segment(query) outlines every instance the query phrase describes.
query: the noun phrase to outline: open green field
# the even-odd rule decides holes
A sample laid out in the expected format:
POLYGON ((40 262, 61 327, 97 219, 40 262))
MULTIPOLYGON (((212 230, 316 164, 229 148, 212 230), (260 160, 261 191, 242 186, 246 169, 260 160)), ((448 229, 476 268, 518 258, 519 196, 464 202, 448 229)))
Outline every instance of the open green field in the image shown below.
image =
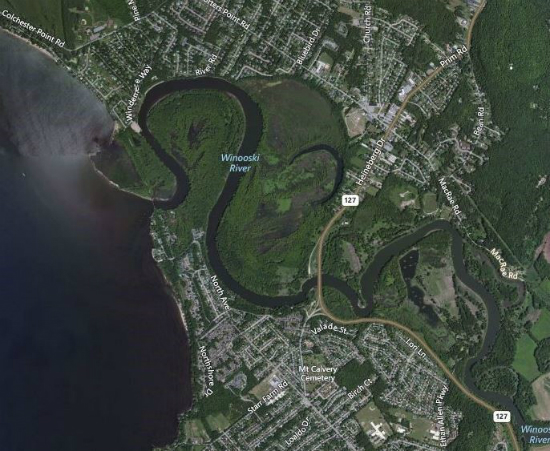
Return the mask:
POLYGON ((355 416, 357 420, 361 426, 364 432, 368 433, 370 431, 374 430, 371 424, 372 423, 377 425, 381 424, 380 430, 388 437, 392 434, 393 431, 376 405, 372 400, 367 405, 357 412, 355 416))
MULTIPOLYGON (((245 401, 221 385, 214 390, 213 394, 207 397, 201 397, 194 410, 189 416, 189 420, 185 424, 191 423, 203 436, 203 433, 198 426, 201 425, 206 433, 212 438, 217 436, 224 430, 240 418, 247 413, 247 409, 250 403, 245 401)), ((192 432, 184 428, 183 434, 188 437, 187 433, 192 432)))
POLYGON ((490 161, 467 178, 475 185, 474 200, 518 258, 526 264, 531 263, 535 249, 540 243, 544 234, 550 229, 550 218, 547 212, 550 207, 550 193, 547 188, 537 188, 537 184, 543 175, 550 173, 550 161, 548 157, 550 100, 550 86, 548 82, 550 74, 550 37, 547 22, 550 17, 550 3, 545 0, 535 0, 527 2, 520 0, 497 0, 489 2, 481 14, 474 30, 472 53, 476 77, 482 88, 488 95, 494 120, 506 133, 502 141, 493 144, 489 152, 490 161))
POLYGON ((522 334, 516 343, 516 352, 512 367, 529 381, 531 381, 538 377, 540 374, 537 367, 537 363, 534 354, 536 347, 536 343, 526 334, 522 334))
POLYGON ((433 440, 433 435, 429 432, 433 427, 433 423, 430 419, 421 417, 411 412, 398 408, 392 408, 388 411, 397 421, 400 424, 410 429, 410 437, 415 440, 425 443, 439 444, 440 443, 433 440))
POLYGON ((550 311, 547 309, 543 309, 537 321, 531 329, 531 334, 538 340, 542 340, 546 338, 550 337, 550 311))
POLYGON ((534 394, 537 400, 537 404, 533 406, 531 413, 535 419, 545 421, 550 421, 550 373, 544 374, 534 381, 532 385, 534 394))
POLYGON ((421 25, 429 36, 431 40, 439 44, 455 42, 457 33, 462 32, 456 20, 456 17, 453 12, 446 8, 446 2, 438 0, 377 0, 376 6, 387 10, 395 16, 402 14, 407 15, 420 22, 421 25))
POLYGON ((86 0, 86 3, 90 5, 92 9, 98 12, 102 13, 106 16, 112 19, 118 19, 126 23, 130 22, 132 19, 130 13, 130 9, 126 0, 86 0))
POLYGON ((429 193, 425 193, 422 197, 422 208, 424 213, 427 214, 431 214, 436 212, 437 210, 437 198, 436 194, 432 192, 427 192, 429 193))
POLYGON ((274 374, 270 374, 266 377, 254 387, 250 390, 250 394, 254 395, 258 400, 262 400, 262 397, 270 393, 273 389, 271 382, 274 374))
POLYGON ((419 208, 418 190, 415 186, 404 181, 400 180, 399 182, 392 185, 389 191, 389 199, 393 202, 395 206, 402 210, 406 208, 419 208))
POLYGON ((184 429, 184 433, 186 437, 195 442, 200 443, 207 443, 210 439, 201 420, 199 419, 192 419, 185 422, 184 429))
POLYGON ((261 106, 264 117, 264 133, 258 149, 260 160, 242 179, 236 194, 225 212, 218 234, 218 244, 223 261, 234 278, 251 290, 265 294, 288 294, 298 290, 306 273, 308 260, 321 228, 330 213, 320 202, 332 191, 336 175, 336 161, 327 151, 320 150, 292 159, 298 152, 316 144, 324 143, 339 149, 345 141, 340 123, 329 102, 315 91, 303 84, 290 80, 271 82, 252 80, 242 85, 261 106))
POLYGON ((206 420, 211 430, 214 430, 218 432, 222 432, 230 426, 230 424, 226 417, 222 413, 218 412, 215 414, 207 415, 206 420))

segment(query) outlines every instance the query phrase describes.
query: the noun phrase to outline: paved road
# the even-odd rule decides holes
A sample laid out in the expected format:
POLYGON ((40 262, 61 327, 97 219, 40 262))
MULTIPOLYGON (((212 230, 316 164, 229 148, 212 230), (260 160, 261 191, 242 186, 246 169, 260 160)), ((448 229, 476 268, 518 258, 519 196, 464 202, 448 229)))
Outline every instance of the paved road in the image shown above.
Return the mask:
MULTIPOLYGON (((398 322, 383 318, 362 318, 350 320, 345 320, 336 316, 329 310, 324 301, 323 292, 322 262, 324 243, 333 226, 338 222, 345 212, 347 207, 342 207, 334 215, 324 229, 317 244, 317 290, 318 304, 323 313, 334 322, 343 325, 352 325, 368 323, 382 324, 396 328, 406 333, 420 344, 446 375, 464 395, 477 404, 492 412, 498 410, 485 401, 470 392, 420 336, 412 330, 398 322)), ((431 73, 407 95, 385 133, 383 139, 388 140, 397 124, 400 117, 411 99, 441 73, 444 67, 440 66, 431 73)), ((478 17, 485 5, 485 1, 479 5, 472 18, 466 37, 466 47, 470 51, 473 28, 478 17)), ((506 426, 515 451, 522 451, 511 422, 507 423, 506 426)))

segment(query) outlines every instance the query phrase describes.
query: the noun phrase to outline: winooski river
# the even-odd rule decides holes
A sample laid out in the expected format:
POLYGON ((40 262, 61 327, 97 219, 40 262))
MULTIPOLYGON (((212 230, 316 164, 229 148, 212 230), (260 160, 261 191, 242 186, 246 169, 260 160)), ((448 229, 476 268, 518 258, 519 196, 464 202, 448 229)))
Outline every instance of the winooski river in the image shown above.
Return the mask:
POLYGON ((88 154, 99 149, 107 153, 113 124, 103 105, 90 93, 38 50, 4 32, 0 33, 0 450, 81 451, 144 451, 174 440, 177 430, 177 414, 189 407, 191 398, 188 342, 179 312, 152 258, 149 226, 152 204, 114 189, 93 170, 88 154))

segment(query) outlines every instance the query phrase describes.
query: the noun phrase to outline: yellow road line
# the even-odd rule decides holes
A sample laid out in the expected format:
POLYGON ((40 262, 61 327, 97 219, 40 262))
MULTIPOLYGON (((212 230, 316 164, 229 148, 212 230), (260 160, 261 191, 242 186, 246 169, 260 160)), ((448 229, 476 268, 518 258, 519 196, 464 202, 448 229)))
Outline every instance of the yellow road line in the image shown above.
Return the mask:
MULTIPOLYGON (((323 249, 325 240, 335 223, 341 218, 347 207, 341 207, 330 220, 322 232, 317 245, 317 294, 318 304, 323 313, 335 323, 346 325, 351 325, 369 323, 383 324, 394 327, 404 332, 421 344, 425 350, 445 374, 463 394, 477 404, 492 412, 498 410, 482 399, 470 392, 420 336, 409 328, 395 321, 383 318, 361 318, 350 320, 344 320, 334 315, 328 308, 325 303, 323 295, 322 266, 323 249)), ((404 100, 392 121, 389 125, 384 136, 384 140, 389 139, 391 134, 404 110, 412 98, 435 78, 443 69, 443 65, 435 70, 411 91, 404 100)), ((466 44, 468 51, 471 47, 472 30, 478 17, 485 5, 485 1, 479 5, 473 16, 467 33, 466 44)), ((512 423, 507 423, 506 426, 515 451, 521 451, 512 423)))

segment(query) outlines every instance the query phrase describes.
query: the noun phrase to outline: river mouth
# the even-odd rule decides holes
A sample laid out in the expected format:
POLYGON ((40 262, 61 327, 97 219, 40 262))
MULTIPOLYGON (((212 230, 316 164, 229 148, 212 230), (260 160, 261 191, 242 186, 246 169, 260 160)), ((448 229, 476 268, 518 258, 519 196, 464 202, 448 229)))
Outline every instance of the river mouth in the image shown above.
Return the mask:
POLYGON ((179 312, 151 256, 152 241, 149 235, 150 203, 115 189, 95 172, 88 155, 110 140, 113 124, 105 108, 93 95, 42 54, 22 41, 0 32, 0 198, 0 338, 0 450, 89 451, 112 449, 123 451, 150 451, 152 447, 170 443, 177 434, 177 416, 191 404, 189 358, 187 340, 179 312))
MULTIPOLYGON (((524 424, 523 418, 512 399, 500 394, 484 392, 476 388, 471 371, 473 366, 488 355, 494 345, 500 326, 500 314, 496 300, 485 288, 467 272, 464 262, 462 237, 447 220, 435 220, 402 237, 395 240, 379 251, 369 265, 361 278, 361 293, 367 307, 361 307, 361 297, 348 285, 343 281, 330 275, 323 275, 324 283, 338 290, 348 298, 356 315, 362 317, 370 316, 374 308, 374 288, 382 269, 392 257, 397 257, 408 250, 429 234, 436 231, 447 231, 452 237, 451 252, 455 275, 466 287, 478 295, 485 304, 488 320, 484 339, 479 353, 467 361, 464 379, 469 390, 480 397, 502 406, 511 411, 518 424, 524 424)), ((144 135, 155 152, 176 176, 178 185, 174 196, 168 200, 155 203, 162 209, 171 209, 181 204, 189 191, 189 180, 184 170, 171 155, 162 148, 147 126, 147 115, 156 103, 175 92, 196 89, 218 90, 230 94, 238 100, 245 114, 245 134, 238 155, 251 155, 255 153, 263 131, 263 120, 260 109, 247 93, 240 88, 222 79, 205 77, 196 79, 174 80, 157 85, 148 92, 144 103, 139 113, 139 123, 144 135)), ((216 237, 223 215, 238 187, 242 174, 230 173, 223 189, 208 217, 206 236, 206 244, 208 261, 214 272, 227 288, 237 295, 254 304, 264 307, 275 308, 298 304, 307 300, 309 291, 316 286, 317 278, 313 277, 302 284, 301 291, 293 295, 281 296, 269 296, 256 293, 243 286, 233 278, 224 265, 217 246, 216 237)), ((428 319, 432 321, 437 321, 437 316, 434 312, 428 319)))
MULTIPOLYGON (((208 77, 192 79, 178 79, 157 84, 148 91, 138 115, 138 122, 144 136, 159 158, 175 175, 177 182, 175 194, 169 200, 155 200, 155 206, 167 210, 175 208, 183 203, 189 192, 189 179, 183 167, 160 144, 149 128, 147 118, 153 107, 171 94, 183 91, 198 90, 212 90, 227 93, 236 99, 242 108, 245 119, 245 132, 237 155, 242 156, 254 155, 263 133, 264 121, 260 108, 244 90, 223 79, 208 77)), ((206 245, 209 264, 220 280, 232 291, 239 296, 259 306, 274 308, 299 304, 307 299, 309 291, 314 288, 316 279, 312 277, 303 283, 300 291, 295 294, 283 296, 269 296, 253 292, 234 279, 225 266, 217 245, 217 233, 226 210, 237 190, 244 173, 230 172, 227 178, 223 189, 208 217, 206 233, 206 245)), ((321 150, 328 151, 337 162, 337 176, 330 197, 337 191, 343 175, 343 162, 336 150, 327 145, 317 145, 297 153, 291 162, 304 154, 321 150)), ((353 290, 344 282, 334 277, 327 277, 327 283, 355 298, 353 290)), ((327 196, 319 202, 328 200, 327 196)))

